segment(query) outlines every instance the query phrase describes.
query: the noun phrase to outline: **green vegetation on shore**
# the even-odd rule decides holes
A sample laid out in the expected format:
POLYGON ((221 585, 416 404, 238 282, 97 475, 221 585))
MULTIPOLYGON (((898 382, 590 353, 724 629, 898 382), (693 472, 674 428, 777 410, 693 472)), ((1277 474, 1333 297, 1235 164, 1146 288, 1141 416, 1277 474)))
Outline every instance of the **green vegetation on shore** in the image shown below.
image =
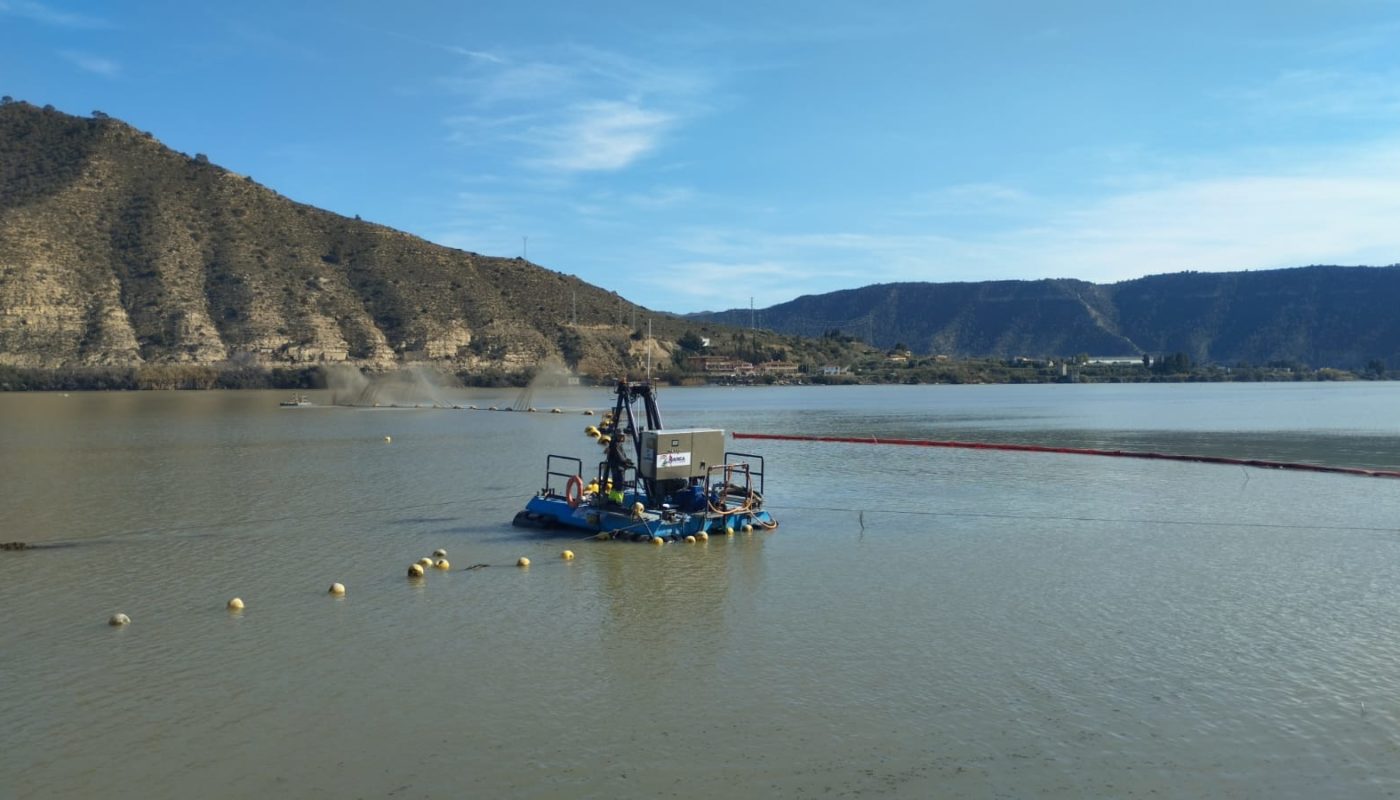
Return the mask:
MULTIPOLYGON (((686 370, 679 360, 656 365, 653 375, 657 381, 677 385, 699 385, 707 383, 847 385, 868 384, 990 384, 1178 382, 1274 382, 1384 380, 1392 377, 1383 364, 1373 361, 1365 371, 1351 371, 1280 362, 1266 365, 1198 365, 1169 357, 1150 365, 1139 363, 1096 363, 1083 356, 1057 361, 917 357, 871 351, 838 374, 824 374, 810 363, 799 364, 796 371, 787 375, 709 376, 686 370)), ((299 368, 158 364, 133 367, 76 367, 53 369, 27 368, 0 365, 0 391, 173 390, 229 389, 324 389, 325 377, 320 367, 299 368)), ((464 387, 522 387, 537 375, 534 368, 514 371, 498 370, 453 373, 464 387)))

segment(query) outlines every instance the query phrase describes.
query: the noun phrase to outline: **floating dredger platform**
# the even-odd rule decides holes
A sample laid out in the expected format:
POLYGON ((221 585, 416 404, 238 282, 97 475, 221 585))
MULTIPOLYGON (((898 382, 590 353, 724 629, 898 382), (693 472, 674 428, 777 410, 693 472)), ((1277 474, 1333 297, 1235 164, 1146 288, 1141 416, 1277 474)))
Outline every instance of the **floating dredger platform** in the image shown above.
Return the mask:
POLYGON ((614 409, 604 415, 598 426, 588 426, 584 432, 604 448, 605 458, 585 476, 583 459, 557 454, 547 455, 544 486, 512 520, 521 527, 573 528, 615 539, 676 541, 692 536, 732 533, 736 530, 777 528, 777 523, 763 507, 764 463, 761 456, 725 450, 725 431, 718 429, 666 429, 662 423, 653 386, 648 382, 617 381, 614 409))

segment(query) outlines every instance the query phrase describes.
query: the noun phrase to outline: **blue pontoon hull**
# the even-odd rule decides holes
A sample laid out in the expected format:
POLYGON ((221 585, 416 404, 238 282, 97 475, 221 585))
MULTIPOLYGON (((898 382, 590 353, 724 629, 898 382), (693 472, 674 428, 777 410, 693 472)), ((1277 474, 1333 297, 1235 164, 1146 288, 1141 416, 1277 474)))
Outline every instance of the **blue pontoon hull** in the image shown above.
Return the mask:
POLYGON ((605 534, 610 538, 643 541, 656 537, 675 541, 703 532, 713 535, 725 535, 727 527, 739 530, 746 524, 763 529, 777 527, 768 511, 750 510, 725 513, 694 513, 645 511, 636 519, 628 509, 634 500, 630 495, 622 507, 603 507, 586 504, 573 507, 561 496, 538 495, 532 498, 514 520, 516 526, 551 528, 570 528, 597 534, 605 534))

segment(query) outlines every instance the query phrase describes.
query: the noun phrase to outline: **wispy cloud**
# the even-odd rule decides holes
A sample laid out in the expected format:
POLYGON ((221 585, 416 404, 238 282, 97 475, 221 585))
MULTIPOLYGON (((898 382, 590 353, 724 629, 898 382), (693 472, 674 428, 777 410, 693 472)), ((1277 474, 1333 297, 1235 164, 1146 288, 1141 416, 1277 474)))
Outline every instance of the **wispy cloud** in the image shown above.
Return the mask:
POLYGON ((1299 52, 1326 57, 1350 57, 1376 51, 1390 51, 1394 46, 1395 39, 1400 33, 1400 20, 1382 21, 1371 19, 1360 25, 1345 26, 1331 31, 1310 31, 1304 36, 1264 39, 1260 43, 1295 53, 1299 52))
POLYGON ((689 187, 677 186, 656 187, 650 191, 629 193, 622 198, 632 208, 653 209, 672 208, 693 201, 697 196, 695 191, 689 187))
POLYGON ((451 53, 462 56, 492 63, 504 63, 503 59, 491 53, 483 51, 473 50, 454 45, 438 45, 443 49, 451 53))
POLYGON ((748 297, 754 297, 759 305, 766 307, 796 297, 792 287, 808 285, 812 276, 807 270, 786 261, 752 260, 712 261, 699 260, 680 262, 666 269, 649 271, 643 280, 645 286, 656 290, 655 294, 669 298, 659 305, 642 298, 643 304, 673 311, 724 310, 748 305, 748 297))
POLYGON ((514 147, 514 162, 535 171, 565 174, 623 170, 658 150, 675 127, 702 110, 700 99, 710 82, 701 72, 640 62, 632 58, 594 48, 565 47, 562 56, 539 60, 492 53, 489 58, 475 58, 458 72, 439 81, 440 86, 463 100, 465 110, 446 118, 451 142, 476 145, 499 144, 514 147))
POLYGON ((1400 217, 1400 143, 1351 158, 1268 175, 1226 175, 1115 196, 1047 220, 1044 226, 1017 232, 1003 239, 1005 246, 1042 276, 1065 276, 1115 281, 1150 273, 1193 269, 1216 271, 1294 266, 1316 263, 1389 263, 1400 261, 1400 229, 1393 221, 1400 217))
MULTIPOLYGON (((903 231, 891 234, 867 230, 774 233, 755 228, 703 228, 647 242, 653 268, 640 280, 668 298, 667 309, 733 308, 752 295, 765 306, 798 296, 885 282, 1068 278, 1108 282, 1182 270, 1223 271, 1292 267, 1319 263, 1385 265, 1400 260, 1400 139, 1347 152, 1275 154, 1281 165, 1274 169, 1220 170, 1214 175, 1114 190, 1103 197, 1058 205, 1036 200, 1032 214, 1014 224, 971 229, 955 223, 945 235, 927 231, 936 221, 913 215, 903 231)), ((1009 186, 987 191, 989 197, 1021 195, 1009 186)))
POLYGON ((0 0, 0 15, 9 15, 53 26, 80 29, 95 29, 111 27, 111 23, 105 19, 85 14, 57 10, 46 5, 28 0, 0 0))
POLYGON ((1400 71, 1366 72, 1323 69, 1298 69, 1283 72, 1268 84, 1236 93, 1239 99, 1246 101, 1259 111, 1270 114, 1342 117, 1391 118, 1400 110, 1400 71))
POLYGON ((903 216, 930 217, 942 217, 971 215, 1004 216, 1023 214, 1038 206, 1038 201, 1024 189, 999 183, 980 182, 955 185, 919 194, 911 199, 907 207, 896 212, 903 216))
POLYGON ((622 169, 653 151, 673 119, 670 115, 645 109, 631 103, 612 101, 598 101, 573 106, 565 118, 527 132, 523 138, 537 144, 542 155, 526 160, 529 165, 572 172, 622 169))
POLYGON ((60 51, 59 55, 81 69, 105 78, 114 78, 119 76, 121 72, 121 65, 116 61, 103 57, 77 51, 65 50, 60 51))
POLYGON ((544 62, 515 63, 498 59, 478 65, 464 74, 457 74, 438 80, 445 89, 468 98, 469 106, 476 108, 489 108, 507 104, 557 98, 579 91, 581 79, 578 69, 563 64, 544 62))

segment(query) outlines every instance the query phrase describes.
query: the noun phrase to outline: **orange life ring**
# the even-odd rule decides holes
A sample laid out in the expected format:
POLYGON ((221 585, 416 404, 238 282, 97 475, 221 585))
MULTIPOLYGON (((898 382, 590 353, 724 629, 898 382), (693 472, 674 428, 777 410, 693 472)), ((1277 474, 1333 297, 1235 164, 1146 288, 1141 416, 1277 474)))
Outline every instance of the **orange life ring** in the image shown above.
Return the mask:
POLYGON ((580 504, 582 500, 583 488, 581 477, 577 475, 573 475, 568 478, 565 491, 565 499, 571 508, 577 508, 580 504))

